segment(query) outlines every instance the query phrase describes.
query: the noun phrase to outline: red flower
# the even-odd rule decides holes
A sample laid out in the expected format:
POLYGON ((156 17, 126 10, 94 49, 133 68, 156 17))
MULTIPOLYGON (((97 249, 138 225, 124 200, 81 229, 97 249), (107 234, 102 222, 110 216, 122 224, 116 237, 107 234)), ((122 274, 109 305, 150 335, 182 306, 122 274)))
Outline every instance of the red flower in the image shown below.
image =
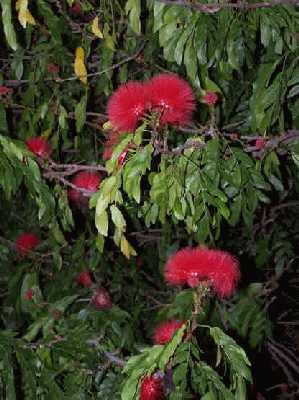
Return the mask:
POLYGON ((33 137, 26 140, 26 145, 29 150, 36 155, 43 158, 47 158, 51 155, 52 151, 52 150, 48 142, 42 137, 33 137))
POLYGON ((195 108, 195 99, 191 88, 187 82, 180 78, 175 74, 161 74, 151 79, 151 80, 147 85, 148 98, 150 99, 152 109, 159 111, 161 114, 160 121, 160 125, 170 124, 177 125, 184 125, 191 121, 192 115, 195 108))
POLYGON ((139 400, 164 400, 165 398, 163 391, 163 383, 162 379, 154 376, 148 376, 144 377, 141 383, 139 400))
POLYGON ((95 307, 96 308, 100 310, 109 309, 112 307, 112 302, 109 293, 103 288, 99 288, 94 294, 91 300, 91 302, 95 307))
POLYGON ((205 95, 202 98, 202 102, 208 105, 209 106, 213 106, 217 103, 219 98, 217 93, 211 91, 207 91, 205 95))
POLYGON ((180 321, 174 320, 170 320, 165 322, 164 322, 157 326, 154 332, 154 337, 153 335, 154 343, 156 344, 160 344, 162 345, 168 343, 173 337, 177 330, 181 328, 184 323, 180 321))
POLYGON ((34 292, 33 289, 31 289, 31 288, 27 290, 24 295, 25 299, 31 301, 33 297, 34 292))
POLYGON ((59 66, 53 63, 49 63, 47 66, 47 71, 50 73, 56 74, 59 73, 59 66))
POLYGON ((85 287, 90 287, 92 284, 92 279, 89 271, 82 271, 76 278, 76 282, 81 285, 85 287))
POLYGON ((260 139, 256 139, 255 144, 256 149, 259 150, 263 149, 266 144, 267 140, 266 142, 266 139, 258 138, 260 139))
POLYGON ((202 280, 208 280, 219 297, 227 297, 232 294, 240 277, 239 264, 237 260, 233 256, 226 252, 218 250, 212 250, 205 248, 185 248, 170 257, 166 265, 164 273, 166 281, 173 285, 182 285, 187 284, 191 287, 196 287, 202 280))
POLYGON ((82 13, 82 9, 80 4, 78 3, 74 3, 70 9, 70 12, 74 15, 81 15, 82 13))
POLYGON ((0 96, 3 95, 5 95, 12 92, 12 89, 5 86, 0 86, 0 96))
MULTIPOLYGON (((79 188, 83 189, 90 192, 90 195, 94 193, 98 190, 101 180, 100 175, 96 172, 84 171, 79 172, 72 178, 71 183, 79 188)), ((80 191, 72 188, 68 192, 68 196, 70 200, 82 204, 88 203, 88 197, 80 191)))
POLYGON ((218 94, 216 92, 208 91, 207 91, 205 95, 202 98, 202 102, 208 105, 209 106, 213 106, 218 102, 219 98, 218 94))
POLYGON ((39 238, 34 234, 32 233, 22 233, 16 240, 16 246, 18 253, 22 256, 26 256, 28 253, 36 248, 40 242, 39 238))
POLYGON ((131 132, 135 130, 140 119, 144 114, 147 107, 147 103, 145 87, 142 83, 133 81, 131 81, 119 87, 110 98, 108 104, 108 117, 114 128, 121 132, 131 132))

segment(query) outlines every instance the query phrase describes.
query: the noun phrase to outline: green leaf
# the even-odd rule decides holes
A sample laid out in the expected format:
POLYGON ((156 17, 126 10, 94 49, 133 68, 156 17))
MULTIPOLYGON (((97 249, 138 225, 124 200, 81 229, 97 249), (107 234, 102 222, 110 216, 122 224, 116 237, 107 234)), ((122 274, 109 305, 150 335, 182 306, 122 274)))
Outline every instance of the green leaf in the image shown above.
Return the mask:
POLYGON ((96 213, 95 216, 95 224, 97 229, 99 233, 100 234, 106 237, 108 236, 108 216, 107 211, 102 211, 100 214, 96 213))
POLYGON ((5 390, 5 399, 8 400, 16 400, 16 393, 14 381, 13 360, 10 351, 5 351, 3 354, 2 366, 1 370, 1 374, 3 378, 5 390))
POLYGON ((81 132, 86 120, 86 113, 87 99, 87 95, 84 95, 81 99, 80 101, 75 108, 75 113, 76 129, 77 133, 81 132))
POLYGON ((183 325, 179 330, 178 329, 170 342, 166 344, 160 356, 159 363, 159 369, 164 370, 170 359, 174 354, 177 348, 182 341, 186 329, 186 325, 183 325))
POLYGON ((128 0, 125 7, 126 14, 129 16, 129 22, 130 26, 135 33, 139 35, 140 35, 141 31, 141 23, 140 19, 141 11, 141 1, 139 0, 128 0))
POLYGON ((2 13, 2 21, 3 23, 5 36, 8 43, 11 48, 15 51, 17 50, 18 46, 15 31, 12 22, 12 21, 11 0, 3 0, 1 1, 2 13))
POLYGON ((111 216, 112 220, 116 227, 122 231, 125 231, 126 226, 126 222, 121 212, 115 205, 111 205, 110 208, 111 216))

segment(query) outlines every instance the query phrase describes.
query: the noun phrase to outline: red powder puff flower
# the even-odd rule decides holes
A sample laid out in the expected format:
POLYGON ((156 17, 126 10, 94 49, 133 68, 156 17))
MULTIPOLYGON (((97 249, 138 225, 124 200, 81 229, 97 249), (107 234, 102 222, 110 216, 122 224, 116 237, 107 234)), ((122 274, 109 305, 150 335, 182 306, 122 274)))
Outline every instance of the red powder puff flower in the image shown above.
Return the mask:
POLYGON ((211 91, 207 91, 205 95, 202 98, 202 102, 208 105, 209 106, 213 106, 217 103, 219 98, 217 93, 211 91))
POLYGON ((228 253, 223 251, 204 248, 186 248, 179 251, 169 258, 165 268, 164 275, 167 282, 173 285, 182 285, 186 284, 192 287, 196 287, 202 280, 208 280, 218 296, 222 298, 230 296, 233 292, 240 277, 239 264, 237 260, 233 256, 228 253))
POLYGON ((59 73, 59 67, 58 65, 53 63, 49 63, 47 66, 47 71, 50 73, 56 74, 59 73))
POLYGON ((259 150, 263 149, 266 144, 267 140, 266 142, 266 139, 258 138, 260 139, 256 139, 255 144, 256 149, 259 150))
POLYGON ((39 238, 34 234, 32 233, 22 233, 16 240, 16 247, 18 252, 20 256, 26 256, 29 252, 34 250, 38 245, 40 242, 39 238))
POLYGON ((81 15, 82 13, 82 9, 80 4, 79 3, 75 3, 71 6, 70 10, 71 14, 76 15, 81 15))
POLYGON ((24 297, 26 300, 31 301, 33 298, 34 292, 32 288, 29 289, 25 292, 24 297))
POLYGON ((97 289, 97 290, 92 297, 91 302, 95 307, 95 308, 99 310, 110 309, 112 306, 112 302, 109 293, 103 288, 99 288, 101 289, 97 289))
POLYGON ((148 98, 150 99, 152 109, 159 111, 161 113, 160 120, 160 125, 170 124, 177 125, 184 125, 190 122, 192 117, 192 114, 195 108, 195 99, 191 88, 187 82, 180 78, 175 74, 161 74, 151 79, 147 85, 148 98))
POLYGON ((29 150, 36 155, 43 158, 47 158, 51 155, 52 151, 52 150, 48 142, 42 137, 33 137, 26 140, 26 145, 29 150))
POLYGON ((109 99, 107 110, 108 110, 108 117, 114 128, 121 132, 131 132, 135 130, 140 119, 145 113, 147 106, 147 101, 145 87, 142 83, 133 81, 132 81, 120 86, 109 99))
MULTIPOLYGON (((72 178, 71 183, 79 188, 83 189, 91 193, 90 195, 94 193, 98 190, 101 180, 100 175, 96 172, 84 171, 79 172, 72 178)), ((69 199, 74 202, 80 204, 88 204, 88 197, 80 191, 72 188, 73 189, 69 189, 68 194, 69 199)))
POLYGON ((144 377, 141 383, 139 400, 164 400, 165 398, 163 391, 163 382, 161 378, 153 376, 148 376, 144 377))
POLYGON ((153 339, 155 344, 160 344, 162 345, 168 343, 173 337, 177 330, 181 328, 182 327, 184 323, 180 321, 174 320, 170 320, 165 322, 164 322, 157 326, 154 332, 154 334, 153 339))
POLYGON ((0 96, 3 95, 5 95, 12 92, 12 89, 5 86, 0 86, 0 96))
POLYGON ((92 284, 92 279, 89 271, 82 271, 76 278, 76 282, 81 285, 85 287, 90 287, 92 284))

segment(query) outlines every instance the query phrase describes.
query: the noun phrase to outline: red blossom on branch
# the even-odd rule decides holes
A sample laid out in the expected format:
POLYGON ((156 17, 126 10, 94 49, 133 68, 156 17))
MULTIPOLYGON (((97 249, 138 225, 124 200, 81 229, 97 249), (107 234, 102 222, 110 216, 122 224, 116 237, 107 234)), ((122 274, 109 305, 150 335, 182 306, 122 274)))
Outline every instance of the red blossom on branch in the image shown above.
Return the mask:
POLYGON ((59 73, 59 67, 58 65, 53 63, 49 63, 47 66, 47 71, 50 73, 56 74, 59 73))
POLYGON ((52 150, 47 140, 42 137, 33 137, 26 140, 26 145, 29 150, 36 155, 42 158, 49 158, 52 152, 52 150))
POLYGON ((97 289, 97 290, 92 297, 91 302, 95 307, 95 308, 99 310, 110 309, 112 306, 112 302, 109 293, 103 288, 99 288, 101 289, 97 289))
POLYGON ((82 8, 80 4, 79 3, 75 3, 71 6, 70 11, 72 14, 77 16, 82 14, 82 8))
POLYGON ((142 381, 141 383, 139 400, 164 400, 165 398, 163 391, 163 383, 162 379, 154 376, 146 376, 142 381))
POLYGON ((21 257, 25 256, 31 251, 32 251, 39 245, 40 241, 38 237, 34 234, 25 232, 20 235, 16 240, 16 247, 18 252, 21 257))
POLYGON ((184 323, 180 321, 174 320, 170 320, 162 323, 156 327, 154 332, 153 339, 155 344, 160 344, 162 345, 168 343, 173 337, 177 330, 181 328, 182 327, 184 323))
POLYGON ((92 284, 92 279, 89 271, 83 271, 79 273, 79 274, 76 278, 76 282, 80 285, 84 286, 85 287, 90 287, 92 284))
POLYGON ((213 106, 218 102, 219 98, 218 94, 215 92, 209 91, 208 90, 202 98, 202 102, 208 105, 209 106, 213 106))
POLYGON ((125 132, 133 132, 137 127, 138 121, 142 118, 147 108, 147 98, 144 84, 135 81, 132 81, 120 86, 112 95, 109 100, 107 109, 109 119, 115 129, 122 133, 125 132))
MULTIPOLYGON (((90 192, 90 194, 95 193, 98 189, 101 181, 101 177, 99 173, 96 172, 86 171, 79 172, 72 178, 71 183, 79 188, 86 190, 90 192)), ((88 199, 80 190, 73 189, 69 189, 68 194, 69 199, 74 202, 80 204, 86 204, 88 201, 88 199)))
POLYGON ((0 96, 3 95, 5 95, 12 92, 12 89, 5 86, 0 86, 0 96))
POLYGON ((168 259, 166 264, 164 274, 166 281, 173 285, 187 285, 191 287, 197 287, 201 281, 208 281, 216 293, 220 298, 229 297, 233 293, 240 278, 239 263, 234 257, 225 251, 209 249, 203 248, 186 248, 179 251, 168 259))
POLYGON ((165 73, 156 76, 146 85, 148 97, 151 104, 151 108, 161 113, 160 120, 160 125, 170 124, 175 125, 185 125, 191 121, 192 115, 195 108, 195 98, 191 88, 187 82, 179 77, 175 74, 169 74, 165 73))
POLYGON ((263 149, 266 144, 267 140, 262 138, 258 138, 260 139, 256 139, 255 144, 256 149, 259 150, 263 149))

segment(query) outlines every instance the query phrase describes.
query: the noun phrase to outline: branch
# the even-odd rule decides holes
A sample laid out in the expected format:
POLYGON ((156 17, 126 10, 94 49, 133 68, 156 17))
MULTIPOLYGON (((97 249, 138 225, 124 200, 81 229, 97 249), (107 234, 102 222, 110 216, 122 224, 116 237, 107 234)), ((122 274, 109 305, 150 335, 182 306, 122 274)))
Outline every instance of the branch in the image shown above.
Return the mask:
POLYGON ((240 2, 234 3, 220 3, 208 4, 194 3, 188 0, 156 0, 162 3, 168 5, 187 7, 195 11, 209 14, 213 14, 218 12, 224 9, 236 9, 242 11, 252 10, 264 8, 269 8, 281 5, 288 5, 295 6, 299 5, 299 0, 275 0, 257 3, 240 2))
POLYGON ((106 172, 106 168, 104 166, 98 165, 91 165, 71 164, 57 164, 52 160, 51 159, 50 164, 53 168, 54 169, 62 170, 66 170, 68 171, 64 174, 67 175, 73 174, 79 171, 88 170, 99 171, 106 172))
MULTIPOLYGON (((119 62, 103 70, 93 73, 86 74, 87 78, 97 76, 99 76, 118 68, 124 64, 125 64, 137 58, 144 48, 145 44, 144 42, 141 47, 132 55, 125 58, 119 62)), ((5 80, 2 84, 8 87, 14 87, 18 86, 22 84, 34 83, 38 83, 38 81, 24 80, 5 80)), ((70 76, 72 77, 62 79, 62 78, 57 77, 44 79, 43 81, 50 82, 48 81, 53 81, 57 83, 62 83, 66 81, 69 81, 78 80, 78 76, 70 76)))
POLYGON ((289 349, 286 353, 286 348, 280 344, 279 348, 276 343, 270 340, 267 342, 267 346, 270 353, 273 358, 277 363, 283 370, 288 379, 289 382, 295 386, 298 386, 297 380, 295 380, 289 368, 291 368, 294 373, 299 374, 299 367, 298 360, 295 355, 291 352, 293 359, 289 357, 289 349))
POLYGON ((59 173, 52 171, 47 171, 49 172, 44 172, 43 175, 44 177, 49 179, 52 180, 52 179, 62 183, 62 184, 71 188, 81 193, 85 196, 87 197, 91 197, 91 196, 94 192, 77 186, 67 180, 59 173))
POLYGON ((206 143, 200 140, 191 139, 187 139, 185 143, 175 148, 171 149, 165 148, 165 147, 158 144, 155 148, 155 154, 169 154, 178 155, 182 154, 184 150, 189 149, 196 149, 203 148, 206 144, 206 143))

